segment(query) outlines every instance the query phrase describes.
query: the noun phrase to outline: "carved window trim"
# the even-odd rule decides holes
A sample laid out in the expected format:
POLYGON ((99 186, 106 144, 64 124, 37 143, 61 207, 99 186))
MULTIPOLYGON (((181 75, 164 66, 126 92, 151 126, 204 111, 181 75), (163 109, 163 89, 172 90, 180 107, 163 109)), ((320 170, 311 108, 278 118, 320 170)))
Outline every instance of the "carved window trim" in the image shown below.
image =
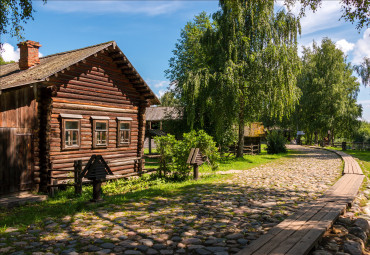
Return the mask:
POLYGON ((102 118, 104 117, 98 118, 93 118, 92 116, 93 126, 93 148, 107 148, 109 144, 109 118, 102 118), (104 123, 106 127, 107 128, 103 129, 98 128, 97 130, 97 123, 104 123), (102 143, 104 135, 105 133, 105 143, 102 143))
POLYGON ((81 121, 82 115, 80 119, 79 116, 73 116, 74 118, 63 116, 62 117, 62 137, 61 135, 62 140, 61 142, 62 146, 62 150, 76 150, 80 149, 81 145, 81 121), (71 128, 67 128, 65 124, 69 122, 76 122, 77 124, 77 128, 73 129, 71 128), (76 134, 76 144, 72 144, 73 142, 73 135, 76 134))
POLYGON ((117 117, 117 147, 121 147, 130 146, 131 142, 132 121, 132 118, 122 117, 117 117), (122 124, 127 124, 128 126, 128 128, 122 128, 122 124), (127 137, 127 139, 124 139, 123 141, 123 137, 127 137), (126 136, 123 134, 126 133, 126 136))

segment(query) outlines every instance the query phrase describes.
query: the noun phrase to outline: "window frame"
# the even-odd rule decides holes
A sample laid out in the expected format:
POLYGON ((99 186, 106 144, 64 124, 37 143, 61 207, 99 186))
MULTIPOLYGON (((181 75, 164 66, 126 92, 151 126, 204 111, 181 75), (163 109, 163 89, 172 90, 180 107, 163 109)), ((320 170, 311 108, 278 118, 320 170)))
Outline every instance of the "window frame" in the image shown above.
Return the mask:
POLYGON ((132 123, 132 118, 118 117, 117 118, 117 147, 127 147, 131 145, 131 141, 132 123), (121 132, 123 132, 120 127, 121 127, 121 124, 127 124, 129 125, 128 134, 128 143, 122 143, 121 140, 121 132))
POLYGON ((93 118, 92 116, 92 121, 93 135, 92 133, 93 139, 93 148, 107 148, 109 145, 109 118, 93 118), (98 123, 98 122, 107 124, 106 125, 106 131, 105 129, 106 135, 106 144, 97 144, 98 138, 97 139, 98 132, 96 129, 96 123, 98 123))
POLYGON ((62 132, 61 138, 62 150, 79 150, 81 147, 81 118, 83 117, 79 118, 78 116, 75 118, 71 117, 67 117, 61 116, 62 126, 61 132, 62 132), (77 139, 77 145, 74 145, 70 146, 66 145, 66 122, 76 122, 78 123, 78 127, 77 132, 78 130, 77 139))

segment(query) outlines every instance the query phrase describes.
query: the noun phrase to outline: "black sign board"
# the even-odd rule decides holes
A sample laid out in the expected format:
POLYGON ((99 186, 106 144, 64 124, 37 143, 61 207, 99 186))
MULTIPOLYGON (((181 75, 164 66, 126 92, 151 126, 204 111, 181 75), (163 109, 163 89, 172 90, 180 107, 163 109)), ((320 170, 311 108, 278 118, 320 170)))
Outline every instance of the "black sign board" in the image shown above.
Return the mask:
POLYGON ((81 176, 86 178, 90 180, 104 180, 106 177, 106 175, 113 175, 113 174, 109 167, 101 155, 92 155, 90 159, 84 169, 81 175, 81 176))
POLYGON ((192 148, 190 152, 188 157, 187 164, 189 164, 193 166, 193 172, 194 178, 196 181, 199 177, 199 172, 198 167, 204 163, 205 162, 205 158, 200 151, 200 149, 198 148, 192 148))

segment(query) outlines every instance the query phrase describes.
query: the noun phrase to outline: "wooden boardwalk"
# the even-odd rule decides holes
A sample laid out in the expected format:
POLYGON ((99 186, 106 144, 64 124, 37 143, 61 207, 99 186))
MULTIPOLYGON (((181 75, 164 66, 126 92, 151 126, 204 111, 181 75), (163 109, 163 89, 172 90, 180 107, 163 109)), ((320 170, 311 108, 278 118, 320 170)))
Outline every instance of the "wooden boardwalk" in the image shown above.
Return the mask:
POLYGON ((356 160, 349 155, 341 151, 329 150, 342 157, 344 164, 343 176, 328 190, 324 196, 317 200, 311 202, 279 224, 273 228, 266 234, 257 239, 244 249, 237 253, 237 255, 254 255, 281 254, 300 255, 308 254, 312 248, 316 245, 327 229, 329 229, 335 221, 346 209, 348 205, 352 203, 356 196, 364 178, 362 171, 356 160))

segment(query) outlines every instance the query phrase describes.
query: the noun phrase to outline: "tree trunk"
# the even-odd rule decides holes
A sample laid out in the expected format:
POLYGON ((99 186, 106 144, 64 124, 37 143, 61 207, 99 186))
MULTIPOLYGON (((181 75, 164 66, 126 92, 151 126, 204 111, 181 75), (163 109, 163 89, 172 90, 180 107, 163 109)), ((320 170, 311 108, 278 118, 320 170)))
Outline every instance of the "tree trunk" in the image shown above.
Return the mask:
POLYGON ((238 144, 237 157, 243 157, 244 141, 244 126, 245 124, 244 117, 245 103, 243 95, 240 99, 239 119, 239 133, 238 144))
POLYGON ((315 142, 313 143, 318 144, 318 135, 317 131, 314 132, 315 136, 315 142))

